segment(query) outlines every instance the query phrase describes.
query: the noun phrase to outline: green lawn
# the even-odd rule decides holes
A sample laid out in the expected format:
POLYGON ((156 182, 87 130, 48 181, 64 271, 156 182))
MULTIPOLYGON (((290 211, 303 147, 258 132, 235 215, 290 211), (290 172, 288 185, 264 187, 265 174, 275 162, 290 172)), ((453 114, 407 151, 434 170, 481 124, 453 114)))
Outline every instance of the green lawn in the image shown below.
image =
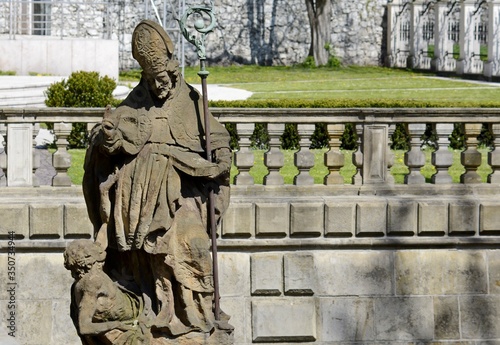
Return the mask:
MULTIPOLYGON (((500 87, 454 79, 435 78, 433 75, 408 71, 378 67, 349 67, 333 69, 328 68, 234 66, 232 67, 215 67, 209 68, 210 73, 208 83, 223 85, 229 87, 238 88, 253 92, 249 100, 292 99, 298 99, 319 100, 323 99, 370 100, 407 100, 431 102, 436 101, 479 104, 485 102, 497 102, 500 98, 500 87)), ((191 83, 199 83, 199 78, 196 74, 197 68, 187 68, 185 72, 186 80, 191 83)))

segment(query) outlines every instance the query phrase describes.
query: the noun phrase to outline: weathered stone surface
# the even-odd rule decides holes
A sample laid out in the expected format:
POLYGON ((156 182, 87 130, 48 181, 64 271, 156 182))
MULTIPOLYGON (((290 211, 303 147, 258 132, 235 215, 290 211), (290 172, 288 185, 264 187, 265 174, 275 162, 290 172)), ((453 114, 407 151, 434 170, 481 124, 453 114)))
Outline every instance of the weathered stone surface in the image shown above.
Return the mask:
POLYGON ((433 307, 433 299, 430 297, 414 297, 410 298, 390 297, 378 298, 374 300, 375 324, 376 340, 413 340, 417 339, 421 341, 432 340, 434 336, 434 322, 432 313, 433 307))
POLYGON ((421 235, 444 235, 448 230, 448 203, 440 201, 422 201, 418 203, 418 233, 421 235))
POLYGON ((29 187, 33 185, 33 166, 32 153, 33 131, 33 125, 29 123, 10 123, 7 129, 8 147, 7 164, 8 168, 7 179, 7 186, 12 187, 20 186, 23 187, 29 187))
POLYGON ((356 203, 338 202, 325 203, 325 236, 343 236, 348 237, 353 236, 356 228, 356 203))
POLYGON ((30 207, 30 238, 57 238, 62 237, 63 231, 63 205, 32 204, 30 207))
POLYGON ((487 293, 488 280, 485 255, 479 251, 432 250, 410 250, 408 251, 398 251, 395 256, 396 284, 396 292, 400 295, 430 295, 487 293))
POLYGON ((256 236, 286 236, 289 232, 289 203, 277 202, 275 203, 256 203, 256 236))
POLYGON ((318 286, 318 290, 315 294, 321 296, 346 296, 359 295, 363 296, 372 295, 388 295, 393 293, 393 265, 392 254, 388 252, 372 252, 342 251, 341 252, 315 253, 314 257, 316 267, 318 286))
POLYGON ((219 261, 219 269, 220 291, 221 296, 250 296, 250 255, 245 253, 221 253, 218 255, 219 261))
POLYGON ((472 201, 459 201, 450 203, 449 212, 449 235, 457 235, 472 234, 477 233, 478 229, 478 225, 479 208, 476 202, 472 201))
POLYGON ((434 329, 435 339, 460 339, 460 325, 458 296, 438 296, 433 299, 434 307, 434 329))
POLYGON ((234 203, 229 206, 224 215, 222 222, 222 236, 227 237, 249 237, 255 235, 255 212, 254 205, 250 203, 234 203))
POLYGON ((324 233, 324 204, 316 202, 306 202, 304 203, 291 203, 290 208, 290 236, 318 236, 324 233))
POLYGON ((357 213, 356 234, 359 236, 381 236, 385 235, 386 230, 387 216, 387 204, 384 202, 375 201, 371 202, 365 202, 357 204, 357 213))
POLYGON ((489 275, 489 293, 494 295, 500 294, 500 250, 491 250, 487 252, 488 273, 489 275))
POLYGON ((365 160, 373 163, 363 167, 363 184, 371 184, 386 183, 388 163, 387 155, 388 147, 388 125, 384 124, 365 124, 364 129, 363 153, 365 156, 365 160))
POLYGON ((17 320, 18 330, 16 335, 23 345, 32 345, 51 344, 52 320, 52 304, 50 300, 19 300, 17 303, 17 320), (35 315, 36 319, 36 323, 32 321, 35 315))
POLYGON ((252 329, 251 324, 251 317, 252 313, 250 300, 248 298, 234 297, 222 297, 220 305, 223 312, 231 316, 229 322, 234 328, 234 344, 250 344, 252 335, 251 332, 252 329))
POLYGON ((500 233, 500 204, 495 202, 482 202, 480 206, 480 227, 479 229, 481 234, 496 234, 500 233))
POLYGON ((251 291, 252 295, 269 295, 278 296, 283 293, 283 255, 279 253, 264 253, 260 254, 253 254, 251 257, 251 291))
POLYGON ((2 204, 0 207, 0 238, 7 238, 9 232, 14 231, 17 237, 23 238, 28 237, 29 223, 29 209, 28 205, 24 204, 2 204))
POLYGON ((33 300, 42 299, 47 300, 54 299, 67 298, 70 294, 70 288, 73 281, 69 272, 65 270, 63 263, 63 255, 59 253, 47 253, 43 255, 34 253, 30 254, 16 254, 17 265, 16 274, 18 285, 17 297, 20 299, 33 300))
POLYGON ((314 256, 309 253, 292 253, 284 255, 284 284, 285 294, 290 295, 313 295, 315 290, 317 290, 317 285, 316 268, 314 262, 314 256))
POLYGON ((94 229, 88 217, 87 210, 85 204, 67 204, 64 208, 64 234, 65 238, 92 238, 94 229))
POLYGON ((319 301, 319 314, 322 321, 321 334, 320 339, 325 342, 340 341, 346 342, 351 341, 362 341, 371 342, 375 339, 374 322, 375 317, 374 312, 374 300, 370 298, 321 298, 319 301))
POLYGON ((316 334, 316 311, 315 300, 312 298, 297 298, 291 299, 267 298, 267 299, 252 300, 252 338, 254 342, 296 342, 315 341, 317 337, 316 334))
POLYGON ((52 329, 51 331, 52 339, 50 344, 62 344, 73 345, 81 344, 81 341, 78 336, 76 330, 70 317, 70 299, 62 299, 60 300, 55 300, 52 305, 52 329))
POLYGON ((1 255, 0 253, 0 276, 3 277, 0 281, 0 301, 3 300, 8 300, 9 296, 8 291, 7 293, 8 271, 8 259, 7 254, 2 253, 1 255))
POLYGON ((388 210, 388 228, 387 230, 389 235, 407 235, 411 236, 415 234, 417 230, 417 203, 410 201, 398 201, 396 202, 389 202, 387 206, 388 210))
POLYGON ((496 339, 500 338, 500 324, 498 321, 500 317, 500 296, 460 296, 460 312, 462 337, 465 339, 496 339))

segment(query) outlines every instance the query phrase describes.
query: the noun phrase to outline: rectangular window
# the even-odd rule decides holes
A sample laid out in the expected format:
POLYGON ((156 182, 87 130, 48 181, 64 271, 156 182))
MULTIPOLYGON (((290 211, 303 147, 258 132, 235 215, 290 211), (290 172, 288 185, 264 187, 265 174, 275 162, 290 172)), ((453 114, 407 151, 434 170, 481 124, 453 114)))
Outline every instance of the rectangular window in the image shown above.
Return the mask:
POLYGON ((51 17, 51 0, 34 0, 32 6, 33 4, 32 25, 32 35, 50 35, 50 31, 51 23, 50 21, 51 17))

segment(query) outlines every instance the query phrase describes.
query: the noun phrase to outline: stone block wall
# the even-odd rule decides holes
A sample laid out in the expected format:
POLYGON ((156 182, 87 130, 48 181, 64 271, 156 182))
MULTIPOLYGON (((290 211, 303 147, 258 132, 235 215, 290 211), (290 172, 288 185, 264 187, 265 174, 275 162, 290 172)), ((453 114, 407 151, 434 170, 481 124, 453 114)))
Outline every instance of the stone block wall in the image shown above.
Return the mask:
MULTIPOLYGON (((219 242, 219 263, 222 309, 232 317, 230 321, 235 327, 236 344, 442 344, 500 344, 500 229, 498 191, 495 185, 483 187, 447 186, 432 195, 422 187, 417 190, 396 186, 389 188, 343 186, 334 188, 323 186, 303 188, 295 186, 271 187, 233 187, 231 205, 221 226, 219 242)), ((17 338, 22 344, 37 345, 80 344, 68 313, 71 276, 64 268, 62 253, 68 241, 77 238, 91 238, 91 230, 80 189, 39 187, 35 188, 0 188, 0 336, 7 331, 8 307, 12 299, 8 291, 8 232, 15 231, 16 284, 15 293, 17 338)))
MULTIPOLYGON (((290 65, 302 63, 308 55, 311 41, 306 5, 304 0, 259 0, 255 1, 241 0, 216 0, 213 5, 218 24, 215 32, 207 37, 207 52, 210 63, 235 63, 269 65, 290 65)), ((157 20, 153 7, 149 1, 114 1, 87 3, 81 1, 52 4, 50 16, 50 35, 58 39, 76 38, 89 40, 100 39, 117 40, 119 47, 120 69, 127 69, 139 67, 132 57, 130 44, 133 30, 142 19, 157 20)), ((384 60, 385 49, 386 7, 388 0, 339 0, 332 2, 330 44, 333 53, 346 65, 380 65, 384 60)), ((177 6, 177 1, 153 0, 161 19, 166 18, 166 27, 176 44, 180 43, 178 30, 170 5, 177 6), (165 16, 164 3, 167 10, 165 16)), ((8 37, 11 27, 9 20, 13 11, 7 2, 0 5, 0 34, 8 37)), ((199 62, 193 47, 187 42, 185 46, 186 64, 194 65, 199 62)), ((16 34, 16 41, 23 41, 29 38, 31 22, 25 22, 16 34)), ((27 20, 28 7, 18 5, 18 21, 27 20)), ((30 72, 58 74, 64 73, 39 69, 16 71, 25 75, 30 72)), ((26 56, 17 53, 12 56, 26 56)))
POLYGON ((11 40, 6 37, 0 37, 0 66, 3 71, 15 71, 17 75, 27 75, 31 73, 61 76, 69 76, 72 72, 81 71, 98 71, 102 76, 106 75, 117 80, 119 72, 119 52, 118 40, 84 39, 68 39, 62 40, 56 37, 30 36, 18 36, 17 40, 11 40))

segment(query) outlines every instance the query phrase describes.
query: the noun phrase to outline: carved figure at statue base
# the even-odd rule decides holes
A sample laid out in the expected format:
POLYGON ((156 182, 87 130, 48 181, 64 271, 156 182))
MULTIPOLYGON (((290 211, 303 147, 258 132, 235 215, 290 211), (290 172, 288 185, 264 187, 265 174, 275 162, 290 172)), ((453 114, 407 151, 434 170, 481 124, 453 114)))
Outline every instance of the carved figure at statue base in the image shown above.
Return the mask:
POLYGON ((173 60, 173 44, 163 29, 153 21, 142 21, 134 31, 132 41, 133 55, 143 69, 141 81, 115 110, 106 109, 102 122, 91 131, 89 147, 85 159, 83 188, 89 216, 94 227, 96 241, 87 240, 88 244, 80 241, 70 245, 65 253, 66 267, 71 270, 76 281, 72 290, 72 318, 84 344, 232 344, 232 327, 228 322, 229 317, 222 312, 219 321, 214 316, 214 286, 209 237, 207 233, 207 203, 209 192, 213 190, 216 221, 219 221, 229 202, 229 172, 231 161, 228 131, 210 115, 210 141, 213 159, 207 160, 204 153, 205 139, 202 101, 199 93, 184 81, 179 72, 177 61, 173 60))

